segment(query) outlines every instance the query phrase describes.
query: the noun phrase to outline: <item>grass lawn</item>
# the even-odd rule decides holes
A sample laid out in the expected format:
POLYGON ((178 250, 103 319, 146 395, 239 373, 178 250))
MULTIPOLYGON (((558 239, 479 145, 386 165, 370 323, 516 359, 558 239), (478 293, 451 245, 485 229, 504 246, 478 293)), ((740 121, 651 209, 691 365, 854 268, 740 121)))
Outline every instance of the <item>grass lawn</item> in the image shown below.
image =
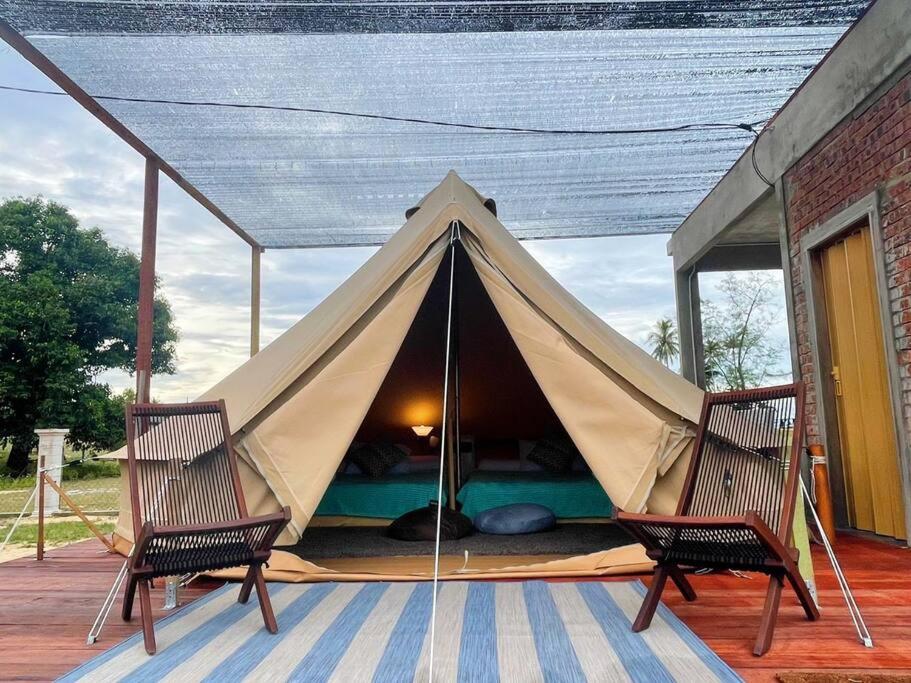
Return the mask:
MULTIPOLYGON (((45 525, 45 543, 49 545, 60 545, 95 537, 89 528, 80 520, 72 521, 51 522, 45 525)), ((11 544, 22 545, 33 547, 37 545, 37 523, 25 523, 19 525, 9 542, 11 544)), ((114 529, 114 523, 100 521, 95 524, 100 531, 109 535, 114 529)), ((4 539, 12 525, 12 519, 0 524, 0 543, 4 539)))

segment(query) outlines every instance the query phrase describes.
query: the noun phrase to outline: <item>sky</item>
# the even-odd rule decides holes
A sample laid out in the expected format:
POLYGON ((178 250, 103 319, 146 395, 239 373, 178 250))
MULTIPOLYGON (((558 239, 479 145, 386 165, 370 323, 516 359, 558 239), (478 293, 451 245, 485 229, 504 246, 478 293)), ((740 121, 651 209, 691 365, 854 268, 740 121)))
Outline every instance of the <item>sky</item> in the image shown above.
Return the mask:
MULTIPOLYGON (((112 244, 139 252, 141 232, 144 162, 140 155, 69 98, 6 92, 0 92, 0 199, 39 195, 69 207, 83 226, 100 228, 112 244)), ((172 306, 179 332, 176 375, 152 377, 152 395, 161 401, 184 401, 199 395, 248 358, 249 341, 250 249, 244 242, 162 174, 160 190, 157 261, 161 290, 172 306)), ((522 243, 561 284, 618 331, 642 346, 653 323, 661 317, 675 318, 672 259, 666 254, 667 235, 647 235, 522 243)), ((262 343, 263 347, 308 312, 375 252, 375 248, 268 251, 262 257, 262 343)), ((53 84, 5 44, 0 44, 0 84, 57 90, 53 84)), ((99 378, 118 390, 133 386, 133 380, 123 372, 108 372, 99 378)), ((704 298, 714 298, 719 276, 714 274, 700 278, 704 298)), ((784 351, 788 340, 784 314, 773 335, 784 351)))

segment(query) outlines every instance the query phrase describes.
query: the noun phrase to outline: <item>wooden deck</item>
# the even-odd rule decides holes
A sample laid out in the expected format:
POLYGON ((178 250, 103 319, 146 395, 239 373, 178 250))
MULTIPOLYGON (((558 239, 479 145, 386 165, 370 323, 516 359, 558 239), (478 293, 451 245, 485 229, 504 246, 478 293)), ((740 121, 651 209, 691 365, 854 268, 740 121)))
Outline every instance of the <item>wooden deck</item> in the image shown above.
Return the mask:
MULTIPOLYGON (((776 673, 799 670, 858 672, 871 671, 911 672, 911 550, 851 536, 841 536, 837 550, 877 646, 872 651, 859 644, 824 553, 814 549, 823 617, 818 623, 806 622, 793 596, 785 593, 773 648, 763 659, 750 654, 766 586, 763 577, 739 578, 728 574, 693 578, 699 601, 686 604, 671 586, 665 594, 667 604, 726 661, 749 681, 773 681, 776 673)), ((85 637, 122 560, 105 553, 98 541, 89 541, 52 551, 42 563, 25 558, 0 565, 0 680, 51 680, 138 630, 138 621, 124 625, 115 606, 101 640, 96 646, 86 646, 85 637)), ((195 599, 220 584, 208 580, 182 592, 182 601, 195 599)), ((153 595, 153 605, 161 605, 163 595, 157 590, 153 595)))

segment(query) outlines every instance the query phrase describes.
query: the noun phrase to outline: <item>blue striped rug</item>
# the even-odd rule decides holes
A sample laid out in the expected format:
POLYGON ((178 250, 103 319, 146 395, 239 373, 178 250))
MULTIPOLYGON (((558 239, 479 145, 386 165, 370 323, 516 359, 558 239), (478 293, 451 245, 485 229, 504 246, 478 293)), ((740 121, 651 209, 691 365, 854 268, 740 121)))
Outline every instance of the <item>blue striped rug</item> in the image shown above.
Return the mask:
MULTIPOLYGON (((278 680, 351 682, 427 681, 431 583, 360 583, 269 584, 280 631, 276 636, 264 631, 257 601, 237 604, 238 585, 226 586, 157 623, 158 655, 147 657, 139 633, 76 669, 61 680, 184 681, 278 680)), ((436 681, 495 682, 659 681, 740 681, 739 677, 662 604, 649 630, 637 635, 629 629, 645 591, 640 582, 443 582, 439 589, 434 671, 436 681)))

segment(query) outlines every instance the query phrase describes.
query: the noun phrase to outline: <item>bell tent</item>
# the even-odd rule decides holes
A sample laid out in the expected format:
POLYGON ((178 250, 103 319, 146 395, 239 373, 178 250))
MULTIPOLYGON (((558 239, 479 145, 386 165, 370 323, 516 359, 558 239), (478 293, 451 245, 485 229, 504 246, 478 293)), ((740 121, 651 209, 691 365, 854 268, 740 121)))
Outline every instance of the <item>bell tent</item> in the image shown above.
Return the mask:
MULTIPOLYGON (((510 449, 507 458, 515 458, 516 440, 542 438, 558 429, 577 451, 590 488, 569 490, 570 505, 597 494, 623 510, 673 513, 680 490, 704 393, 662 365, 591 312, 555 281, 497 219, 495 206, 452 172, 408 214, 406 223, 365 264, 299 322, 201 396, 201 400, 224 399, 241 469, 240 474, 250 514, 263 514, 289 505, 293 517, 278 544, 294 544, 324 516, 349 519, 345 501, 331 493, 345 481, 346 456, 357 443, 377 440, 394 443, 431 431, 450 440, 450 456, 438 453, 433 474, 415 496, 437 499, 437 468, 447 467, 442 499, 454 508, 476 476, 471 471, 484 469, 479 457, 510 449), (470 457, 461 452, 471 442, 470 457)), ((361 476, 355 489, 361 500, 371 500, 378 517, 392 517, 394 496, 408 497, 404 486, 382 489, 377 480, 361 476)), ((117 535, 127 542, 132 537, 128 488, 124 483, 117 535)), ((283 577, 320 572, 317 566, 289 556, 272 565, 287 569, 283 577)), ((604 574, 611 566, 647 562, 639 549, 632 555, 598 557, 597 571, 604 574)), ((508 472, 497 473, 500 494, 509 483, 508 472)))

